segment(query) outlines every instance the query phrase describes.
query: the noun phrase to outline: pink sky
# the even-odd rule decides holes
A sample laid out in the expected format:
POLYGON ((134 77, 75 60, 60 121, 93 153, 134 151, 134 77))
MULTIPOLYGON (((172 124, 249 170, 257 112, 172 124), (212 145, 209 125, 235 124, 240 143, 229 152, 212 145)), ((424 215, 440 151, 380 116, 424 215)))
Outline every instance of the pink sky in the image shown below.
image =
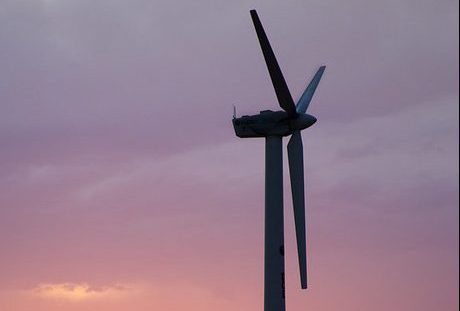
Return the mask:
POLYGON ((0 311, 33 311, 263 310, 263 140, 237 139, 231 126, 232 104, 236 104, 239 115, 278 108, 248 11, 257 7, 294 98, 298 97, 319 65, 329 65, 309 110, 319 121, 303 134, 306 163, 309 272, 309 290, 300 291, 289 183, 285 173, 287 310, 348 311, 458 310, 459 176, 458 1, 406 0, 373 2, 361 0, 293 1, 173 1, 5 0, 0 5, 0 311))

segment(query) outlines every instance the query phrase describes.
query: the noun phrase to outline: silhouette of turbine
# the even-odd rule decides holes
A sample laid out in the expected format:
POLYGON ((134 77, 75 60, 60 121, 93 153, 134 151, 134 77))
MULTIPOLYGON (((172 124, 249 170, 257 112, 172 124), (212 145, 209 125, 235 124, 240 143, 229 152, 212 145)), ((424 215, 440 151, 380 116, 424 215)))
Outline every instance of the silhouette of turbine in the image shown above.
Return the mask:
POLYGON ((279 104, 283 111, 275 111, 265 110, 256 115, 236 117, 235 113, 232 121, 236 135, 241 138, 258 137, 265 137, 265 231, 264 254, 264 311, 285 311, 284 239, 282 142, 282 137, 291 135, 288 145, 288 154, 291 188, 293 203, 301 285, 302 289, 307 289, 306 235, 305 222, 304 172, 303 159, 303 147, 300 131, 311 126, 316 122, 316 118, 305 113, 326 67, 321 66, 295 105, 269 42, 256 11, 251 9, 250 13, 270 76, 279 104))

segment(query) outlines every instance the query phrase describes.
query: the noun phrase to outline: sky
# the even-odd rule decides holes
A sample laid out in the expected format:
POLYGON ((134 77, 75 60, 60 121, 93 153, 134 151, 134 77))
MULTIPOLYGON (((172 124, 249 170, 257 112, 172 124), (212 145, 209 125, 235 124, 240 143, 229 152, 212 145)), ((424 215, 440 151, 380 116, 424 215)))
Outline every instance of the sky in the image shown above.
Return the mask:
POLYGON ((225 1, 105 0, 0 0, 0 311, 34 311, 263 310, 263 220, 264 140, 236 138, 231 123, 233 104, 239 115, 279 109, 248 12, 256 7, 294 98, 298 98, 320 64, 328 66, 309 109, 319 121, 303 133, 306 175, 309 290, 300 290, 291 199, 285 162, 286 289, 287 310, 346 311, 458 310, 459 270, 459 70, 459 3, 453 0, 397 0, 381 1, 349 0, 225 1))

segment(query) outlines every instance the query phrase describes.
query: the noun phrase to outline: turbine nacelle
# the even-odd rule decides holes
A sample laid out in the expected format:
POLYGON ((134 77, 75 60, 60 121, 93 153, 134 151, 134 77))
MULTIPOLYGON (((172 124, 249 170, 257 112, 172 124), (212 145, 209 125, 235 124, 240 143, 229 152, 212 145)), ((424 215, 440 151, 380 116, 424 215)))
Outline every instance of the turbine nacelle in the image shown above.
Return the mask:
POLYGON ((290 118, 287 112, 283 111, 275 111, 265 110, 260 112, 260 114, 249 116, 243 116, 239 118, 234 117, 232 121, 236 136, 243 138, 257 137, 278 136, 288 136, 294 133, 294 131, 300 131, 313 125, 317 119, 311 115, 303 113, 298 113, 294 118, 290 118))

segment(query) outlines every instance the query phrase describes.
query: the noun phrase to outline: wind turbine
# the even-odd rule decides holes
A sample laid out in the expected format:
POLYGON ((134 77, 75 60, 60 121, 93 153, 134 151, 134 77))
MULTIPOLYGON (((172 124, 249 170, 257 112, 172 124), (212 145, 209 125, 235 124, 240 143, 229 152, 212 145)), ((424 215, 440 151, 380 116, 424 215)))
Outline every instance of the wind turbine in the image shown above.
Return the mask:
POLYGON ((305 113, 325 69, 325 65, 320 67, 298 101, 295 105, 257 13, 254 9, 250 13, 279 104, 283 111, 275 111, 265 110, 256 115, 237 117, 233 117, 233 124, 236 135, 241 138, 258 137, 265 137, 265 230, 264 253, 264 311, 285 311, 285 278, 284 255, 283 188, 282 137, 291 135, 287 148, 294 213, 301 286, 302 289, 307 289, 306 241, 303 150, 302 140, 300 131, 313 125, 316 121, 315 117, 305 113))

